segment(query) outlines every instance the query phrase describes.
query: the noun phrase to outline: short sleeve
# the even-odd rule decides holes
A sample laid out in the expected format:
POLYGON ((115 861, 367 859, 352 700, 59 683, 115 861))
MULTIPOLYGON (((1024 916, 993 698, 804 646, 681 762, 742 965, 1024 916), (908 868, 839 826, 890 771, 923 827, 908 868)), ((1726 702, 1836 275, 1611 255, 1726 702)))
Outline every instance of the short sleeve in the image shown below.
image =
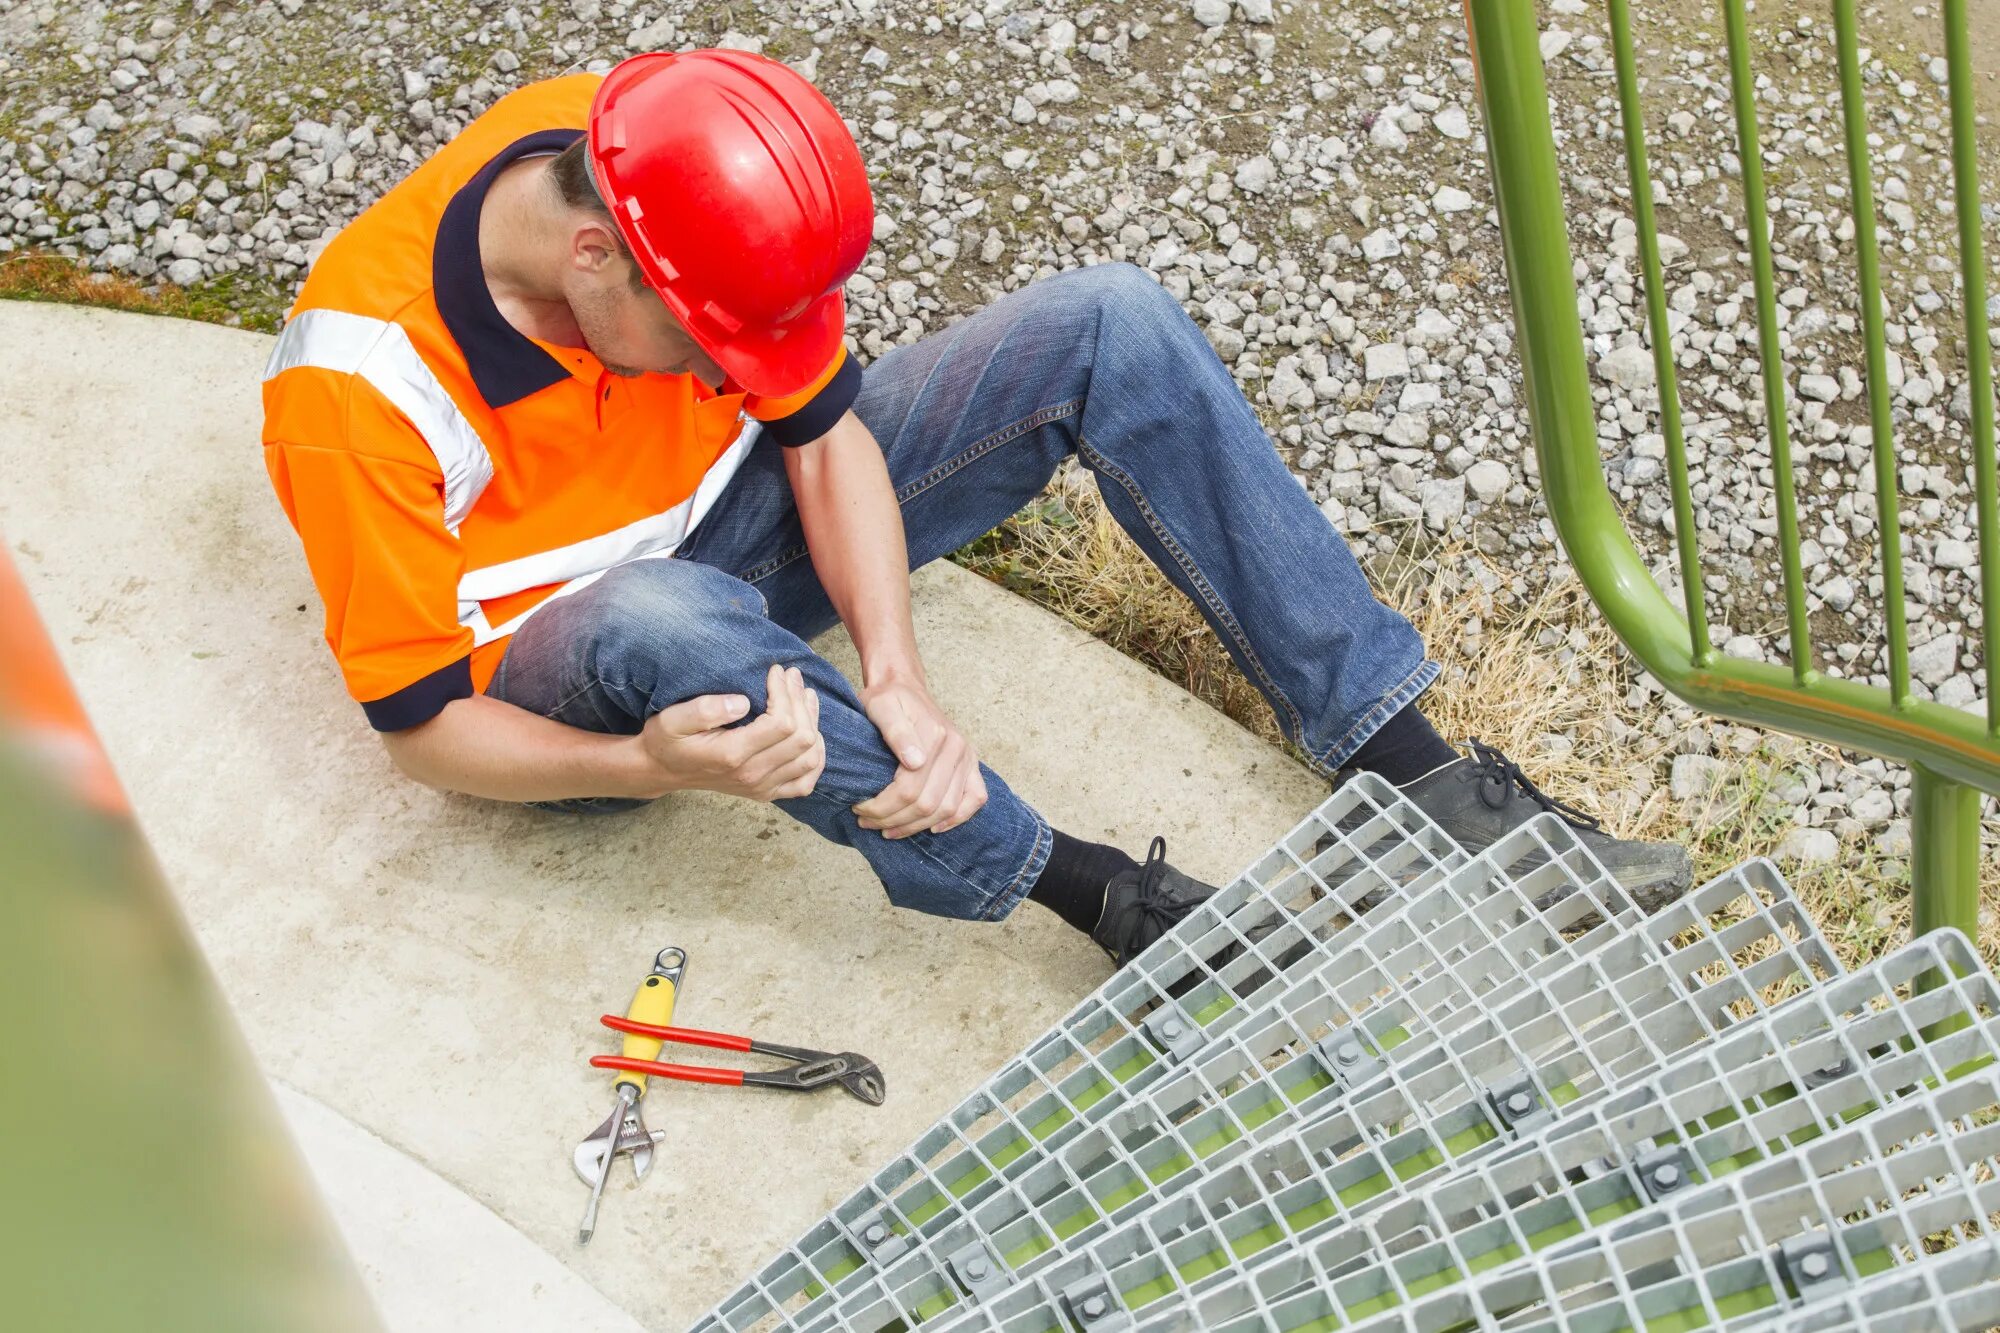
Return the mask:
POLYGON ((782 398, 762 398, 752 395, 745 399, 744 409, 748 415, 764 424, 766 434, 783 446, 796 447, 811 443, 827 433, 854 404, 861 386, 861 368, 842 345, 824 370, 805 389, 782 398))
POLYGON ((401 730, 428 721, 452 701, 473 694, 471 670, 472 632, 458 622, 456 591, 465 561, 458 539, 444 527, 439 477, 433 471, 402 461, 366 456, 349 450, 266 441, 265 459, 272 483, 303 544, 311 574, 326 608, 325 634, 349 689, 377 731, 401 730))

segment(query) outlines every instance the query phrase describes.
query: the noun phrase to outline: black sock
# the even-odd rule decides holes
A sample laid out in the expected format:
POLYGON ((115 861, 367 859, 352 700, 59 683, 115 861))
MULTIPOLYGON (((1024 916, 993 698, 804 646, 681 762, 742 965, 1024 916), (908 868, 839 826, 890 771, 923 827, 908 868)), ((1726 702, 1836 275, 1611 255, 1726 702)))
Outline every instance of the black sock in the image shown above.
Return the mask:
POLYGON ((1079 840, 1053 829, 1053 846, 1043 870, 1027 896, 1058 914, 1063 920, 1087 934, 1094 929, 1103 913, 1106 889, 1111 879, 1122 871, 1136 869, 1138 864, 1118 848, 1079 840))
POLYGON ((1363 743, 1348 763, 1348 767, 1376 773, 1394 785, 1404 785, 1460 757, 1412 702, 1404 707, 1363 743))

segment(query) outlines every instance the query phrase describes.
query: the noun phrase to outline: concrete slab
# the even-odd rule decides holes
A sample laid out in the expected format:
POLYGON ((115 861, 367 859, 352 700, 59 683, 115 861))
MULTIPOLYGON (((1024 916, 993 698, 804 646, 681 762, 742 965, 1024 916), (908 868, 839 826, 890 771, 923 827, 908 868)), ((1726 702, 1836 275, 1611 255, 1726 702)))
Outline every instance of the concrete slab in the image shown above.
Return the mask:
MULTIPOLYGON (((608 822, 567 818, 427 791, 397 776, 341 687, 320 638, 319 606, 259 461, 257 380, 270 340, 256 334, 130 315, 0 301, 0 524, 263 1068, 461 1189, 651 1329, 682 1328, 1104 979, 1107 964, 1091 945, 1035 907, 992 926, 944 921, 892 909, 860 861, 763 807, 698 794, 608 822), (677 1084, 648 1098, 649 1122, 668 1131, 664 1157, 644 1186, 613 1184, 590 1248, 573 1245, 585 1194, 568 1167, 570 1146, 608 1112, 607 1085, 585 1059, 611 1047, 595 1016, 622 1005, 656 950, 673 943, 691 954, 680 1023, 868 1052, 887 1072, 888 1104, 677 1084)), ((1027 603, 943 565, 917 578, 916 620, 936 691, 999 771, 1064 829, 1138 848, 1156 831, 1168 835, 1177 864, 1214 879, 1229 876, 1324 793, 1310 775, 1177 689, 1027 603)), ((465 1248, 428 1253, 408 1253, 409 1275, 476 1262, 465 1248)), ((851 673, 853 654, 837 631, 824 647, 851 673)))
POLYGON ((423 1165, 302 1091, 273 1083, 273 1094, 387 1327, 398 1333, 460 1333, 467 1329, 503 1329, 510 1333, 642 1333, 643 1327, 554 1257, 484 1206, 423 1165))

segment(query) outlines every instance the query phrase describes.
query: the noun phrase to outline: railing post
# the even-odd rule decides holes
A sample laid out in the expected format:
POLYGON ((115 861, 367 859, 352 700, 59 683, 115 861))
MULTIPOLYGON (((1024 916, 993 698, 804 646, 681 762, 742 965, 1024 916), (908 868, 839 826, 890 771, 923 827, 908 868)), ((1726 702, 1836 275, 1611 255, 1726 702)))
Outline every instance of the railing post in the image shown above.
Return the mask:
POLYGON ((1939 927, 1956 927, 1976 942, 1978 938, 1980 858, 1979 824, 1981 797, 1977 789, 1936 776, 1921 766, 1913 766, 1911 821, 1911 860, 1913 932, 1918 935, 1939 927))

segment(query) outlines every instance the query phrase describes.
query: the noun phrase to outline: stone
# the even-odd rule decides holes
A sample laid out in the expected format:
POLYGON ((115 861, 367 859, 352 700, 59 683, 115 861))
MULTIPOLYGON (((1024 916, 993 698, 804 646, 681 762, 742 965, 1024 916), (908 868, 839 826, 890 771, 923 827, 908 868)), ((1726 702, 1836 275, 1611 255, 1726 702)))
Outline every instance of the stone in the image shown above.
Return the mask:
POLYGON ((1432 196, 1432 206, 1441 213, 1456 213, 1471 210, 1474 202, 1472 196, 1467 192, 1456 187, 1446 186, 1441 188, 1432 196))
POLYGON ((1386 112, 1377 117, 1369 132, 1370 143, 1385 150, 1400 152, 1408 146, 1407 136, 1399 126, 1394 115, 1386 112))
POLYGON ((1397 411, 1404 414, 1427 412, 1439 407, 1442 402, 1442 392, 1438 385, 1421 381, 1413 381, 1406 384, 1398 399, 1397 411))
POLYGON ((1193 0, 1192 9, 1193 16, 1198 23, 1207 28, 1220 27, 1228 21, 1232 12, 1229 0, 1193 0))
POLYGON ((1958 671, 1959 635, 1947 633, 1939 635, 1924 644, 1911 648, 1909 655, 1909 669, 1913 677, 1934 689, 1958 671))
POLYGON ((1977 567, 1977 556, 1974 547, 1969 542, 1953 539, 1942 539, 1935 545, 1931 562, 1936 568, 1951 570, 1967 570, 1977 567))
POLYGON ((1236 330, 1220 323, 1211 323, 1206 330, 1207 336, 1222 362, 1233 363, 1238 359, 1247 347, 1247 341, 1243 334, 1236 330))
POLYGON ((1708 755, 1683 754, 1673 757, 1669 786, 1671 795, 1677 800, 1690 801, 1705 797, 1727 778, 1728 766, 1721 760, 1708 755))
POLYGON ((1303 407, 1312 405, 1313 397, 1310 387, 1300 376, 1290 363, 1282 362, 1267 381, 1265 390, 1272 405, 1280 407, 1303 407))
POLYGON ((1385 229, 1377 229, 1362 239, 1361 248, 1364 257, 1371 262, 1378 262, 1400 254, 1402 247, 1392 232, 1385 229))
POLYGON ((1407 377, 1409 373, 1408 351, 1401 343, 1375 344, 1366 348, 1363 355, 1365 379, 1370 382, 1407 377))
POLYGON ((1654 386, 1655 380, 1655 368, 1652 354, 1644 347, 1635 344, 1614 349, 1599 358, 1595 369, 1599 378, 1628 393, 1635 393, 1654 386))
POLYGON ((1851 802, 1849 808, 1851 815, 1871 830, 1880 828, 1887 824, 1894 814, 1894 805, 1890 792, 1875 787, 1863 793, 1851 802))
POLYGON ((1490 504, 1500 498, 1511 485, 1511 474, 1505 465, 1497 461, 1488 459, 1475 462, 1464 474, 1469 489, 1474 498, 1485 504, 1490 504))
POLYGON ((1241 162, 1234 175, 1234 182, 1237 188, 1253 194, 1260 194, 1270 187, 1277 175, 1277 168, 1269 156, 1260 155, 1241 162))
POLYGON ((1466 503, 1466 485, 1462 478, 1426 480, 1419 488, 1419 500, 1425 524, 1432 532, 1443 533, 1448 531, 1463 517, 1466 503))
POLYGON ((174 131, 182 137, 205 145, 222 132, 222 123, 215 117, 203 114, 188 114, 177 117, 173 123, 174 131))
POLYGON ((1831 376, 1808 374, 1800 377, 1798 391, 1802 398, 1823 403, 1833 402, 1839 397, 1840 388, 1837 380, 1831 376))
POLYGON ((1442 109, 1432 117, 1432 123, 1437 132, 1448 139, 1459 140, 1470 139, 1472 132, 1467 114, 1461 106, 1451 104, 1442 109))
POLYGON ((675 46, 680 32, 675 18, 670 15, 656 20, 647 26, 633 30, 626 39, 628 49, 636 51, 648 51, 675 46))
POLYGON ((1411 332, 1417 342, 1426 346, 1447 342, 1457 337, 1460 331, 1458 324, 1434 308, 1428 307, 1418 312, 1411 326, 1411 332))
POLYGON ((203 276, 203 266, 198 259, 183 257, 172 261, 165 270, 168 280, 176 285, 187 286, 200 281, 203 276))
POLYGON ((1830 862, 1838 858, 1840 851, 1839 841, 1832 832, 1824 829, 1796 827, 1785 836, 1777 850, 1777 859, 1807 865, 1830 862))
POLYGON ((1415 449, 1427 442, 1429 417, 1427 413, 1400 413, 1391 419, 1383 433, 1386 442, 1403 449, 1415 449))
POLYGON ((1965 709, 1983 714, 1983 706, 1979 701, 1978 688, 1970 674, 1962 672, 1949 678, 1936 688, 1934 695, 1936 701, 1944 706, 1965 709))

